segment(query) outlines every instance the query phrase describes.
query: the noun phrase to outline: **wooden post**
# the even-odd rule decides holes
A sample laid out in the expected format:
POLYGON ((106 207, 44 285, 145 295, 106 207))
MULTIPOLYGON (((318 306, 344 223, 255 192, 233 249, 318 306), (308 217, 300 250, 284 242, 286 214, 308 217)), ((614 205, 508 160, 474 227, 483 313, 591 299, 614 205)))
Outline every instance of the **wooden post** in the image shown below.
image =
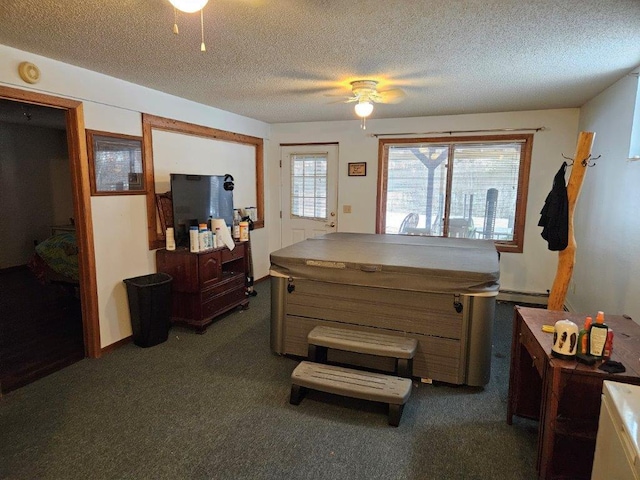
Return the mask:
POLYGON ((591 153, 591 149, 595 132, 580 132, 577 145, 570 177, 567 185, 568 207, 568 246, 558 254, 558 265, 555 279, 550 293, 547 310, 563 310, 568 287, 572 276, 575 261, 576 243, 574 233, 574 227, 573 218, 575 208, 581 189, 591 153))

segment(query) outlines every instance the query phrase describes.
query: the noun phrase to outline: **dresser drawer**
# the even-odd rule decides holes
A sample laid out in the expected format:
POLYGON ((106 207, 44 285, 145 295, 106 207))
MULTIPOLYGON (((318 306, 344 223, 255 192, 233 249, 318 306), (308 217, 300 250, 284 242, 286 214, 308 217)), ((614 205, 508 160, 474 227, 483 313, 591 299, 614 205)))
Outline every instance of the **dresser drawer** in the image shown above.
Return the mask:
POLYGON ((214 251, 207 253, 198 255, 198 261, 199 279, 201 288, 205 288, 209 285, 216 283, 221 278, 221 272, 220 255, 219 251, 214 251))
POLYGON ((522 326, 522 330, 520 334, 520 341, 522 345, 527 351, 532 358, 533 364, 541 377, 543 376, 544 366, 546 354, 540 345, 536 340, 533 334, 523 322, 522 326))
POLYGON ((211 287, 206 289, 201 292, 201 301, 206 302, 220 295, 232 290, 241 289, 244 291, 245 287, 245 278, 244 274, 239 274, 224 280, 211 287))
POLYGON ((214 297, 205 302, 204 299, 202 305, 202 317, 205 318, 213 317, 238 305, 246 299, 244 284, 240 287, 237 287, 233 290, 227 291, 224 293, 214 297))
POLYGON ((244 256, 244 249, 245 251, 244 245, 236 245, 236 247, 232 250, 225 248, 221 251, 221 262, 224 263, 243 258, 244 256))

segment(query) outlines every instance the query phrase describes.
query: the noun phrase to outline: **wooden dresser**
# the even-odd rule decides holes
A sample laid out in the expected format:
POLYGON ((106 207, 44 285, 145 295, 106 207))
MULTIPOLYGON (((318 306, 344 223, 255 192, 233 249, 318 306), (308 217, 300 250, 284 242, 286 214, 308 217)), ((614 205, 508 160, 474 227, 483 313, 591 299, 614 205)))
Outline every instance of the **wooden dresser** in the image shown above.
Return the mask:
POLYGON ((178 248, 174 251, 160 250, 156 252, 157 271, 167 273, 173 277, 172 292, 172 313, 171 318, 173 323, 193 328, 201 334, 215 317, 239 306, 246 309, 249 302, 246 292, 246 280, 248 271, 247 242, 240 242, 231 250, 225 247, 198 253, 191 253, 188 248, 178 248))
POLYGON ((553 334, 542 332, 542 324, 553 325, 559 320, 569 319, 582 328, 586 314, 578 314, 534 308, 515 307, 512 345, 507 421, 510 425, 514 415, 539 420, 537 467, 540 479, 590 479, 598 427, 603 381, 607 380, 640 385, 640 326, 629 317, 605 315, 605 321, 614 333, 612 360, 622 363, 627 370, 623 373, 608 373, 599 369, 602 361, 590 366, 571 360, 564 360, 551 356, 553 334))

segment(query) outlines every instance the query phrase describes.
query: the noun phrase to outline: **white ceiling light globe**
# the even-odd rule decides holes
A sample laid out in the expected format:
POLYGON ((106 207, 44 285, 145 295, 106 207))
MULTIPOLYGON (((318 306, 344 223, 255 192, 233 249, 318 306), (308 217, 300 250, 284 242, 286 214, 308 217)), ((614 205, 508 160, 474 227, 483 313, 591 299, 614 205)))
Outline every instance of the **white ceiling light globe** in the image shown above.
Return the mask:
POLYGON ((198 11, 202 9, 208 2, 208 0, 168 0, 172 5, 179 10, 186 13, 193 13, 198 11))
POLYGON ((363 118, 368 116, 372 113, 373 109, 374 108, 372 103, 367 101, 368 102, 361 102, 356 104, 355 107, 355 111, 358 116, 363 118))

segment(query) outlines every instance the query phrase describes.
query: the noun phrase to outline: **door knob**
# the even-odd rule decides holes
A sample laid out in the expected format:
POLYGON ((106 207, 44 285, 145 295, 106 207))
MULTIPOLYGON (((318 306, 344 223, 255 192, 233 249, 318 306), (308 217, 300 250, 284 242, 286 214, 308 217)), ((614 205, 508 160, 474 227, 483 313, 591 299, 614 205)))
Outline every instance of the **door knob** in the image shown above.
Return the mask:
POLYGON ((335 222, 332 222, 328 224, 324 224, 327 226, 332 228, 335 227, 335 222))

